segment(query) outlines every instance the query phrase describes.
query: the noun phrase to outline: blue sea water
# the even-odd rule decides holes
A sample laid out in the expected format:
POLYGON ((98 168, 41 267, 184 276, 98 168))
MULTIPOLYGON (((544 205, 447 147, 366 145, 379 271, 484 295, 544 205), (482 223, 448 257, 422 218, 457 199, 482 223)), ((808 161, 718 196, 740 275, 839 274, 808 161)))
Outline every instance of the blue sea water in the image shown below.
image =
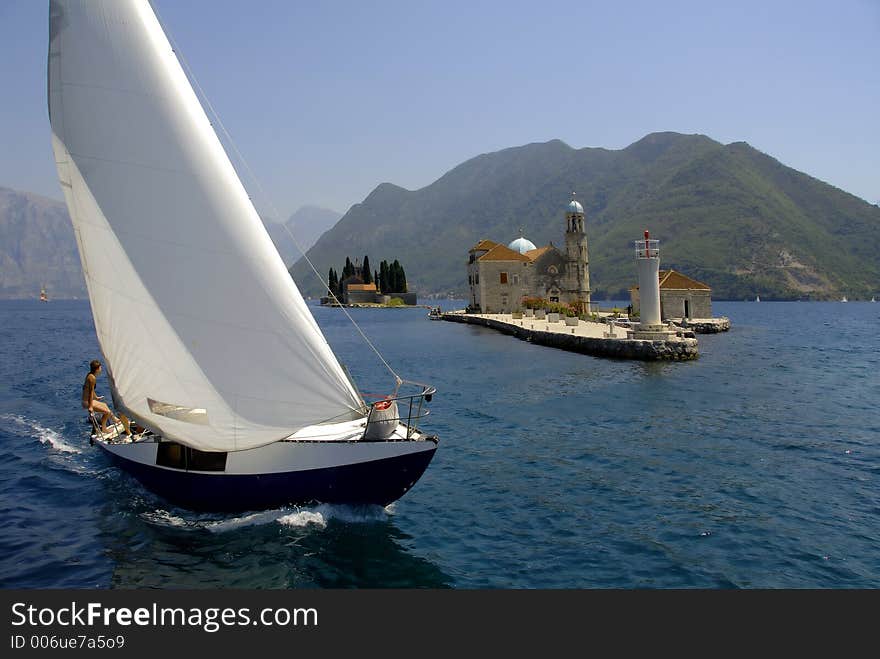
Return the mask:
MULTIPOLYGON (((778 587, 809 588, 880 587, 880 303, 715 303, 715 312, 732 318, 731 332, 699 337, 701 356, 696 362, 657 364, 600 359, 533 345, 483 328, 427 320, 423 309, 354 309, 352 314, 399 373, 438 387, 426 428, 441 436, 436 458, 412 491, 386 509, 320 505, 231 515, 191 513, 156 498, 90 446, 78 395, 88 361, 99 355, 87 301, 11 302, 0 302, 0 587, 224 587, 683 588, 778 587)), ((312 308, 333 347, 365 392, 385 393, 391 383, 338 309, 312 308)), ((98 393, 109 393, 102 377, 98 393)))

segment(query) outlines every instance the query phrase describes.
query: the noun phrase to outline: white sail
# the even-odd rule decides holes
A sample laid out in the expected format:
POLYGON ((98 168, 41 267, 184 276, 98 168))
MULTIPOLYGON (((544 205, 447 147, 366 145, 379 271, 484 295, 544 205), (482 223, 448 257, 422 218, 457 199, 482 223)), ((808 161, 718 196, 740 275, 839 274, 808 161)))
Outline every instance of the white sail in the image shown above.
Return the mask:
POLYGON ((363 403, 331 350, 276 251, 197 98, 147 0, 54 0, 50 3, 49 108, 57 168, 74 227, 92 307, 98 339, 122 405, 138 419, 165 435, 200 450, 229 451, 253 448, 281 439, 304 427, 331 419, 340 420, 359 414, 363 403))

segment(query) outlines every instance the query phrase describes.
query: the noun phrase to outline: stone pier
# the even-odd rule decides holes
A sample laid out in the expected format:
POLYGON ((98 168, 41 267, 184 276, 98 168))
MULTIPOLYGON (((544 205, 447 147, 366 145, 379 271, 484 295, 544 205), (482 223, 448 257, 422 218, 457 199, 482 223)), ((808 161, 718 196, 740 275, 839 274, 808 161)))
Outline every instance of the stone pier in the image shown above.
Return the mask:
POLYGON ((512 314, 472 314, 460 312, 447 312, 442 315, 442 320, 484 326, 536 344, 553 347, 594 356, 651 361, 666 360, 680 361, 696 359, 699 353, 696 338, 674 335, 662 340, 643 340, 627 338, 627 328, 615 327, 604 323, 579 320, 577 325, 566 325, 564 317, 555 322, 531 317, 513 318, 512 314))
POLYGON ((690 330, 696 333, 705 334, 718 333, 730 330, 731 324, 729 318, 725 317, 717 317, 713 318, 690 318, 685 320, 674 318, 670 319, 674 324, 690 330))

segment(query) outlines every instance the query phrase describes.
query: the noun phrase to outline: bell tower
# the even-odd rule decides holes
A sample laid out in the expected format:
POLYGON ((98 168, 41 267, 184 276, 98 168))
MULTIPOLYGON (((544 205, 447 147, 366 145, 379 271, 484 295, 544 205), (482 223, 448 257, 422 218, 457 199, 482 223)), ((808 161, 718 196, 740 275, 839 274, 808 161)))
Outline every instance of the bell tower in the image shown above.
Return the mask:
POLYGON ((589 311, 590 299, 590 289, 588 243, 585 231, 585 214, 582 206, 575 198, 576 194, 572 192, 571 199, 566 209, 566 220, 565 249, 567 270, 565 280, 569 301, 580 305, 583 311, 589 311))

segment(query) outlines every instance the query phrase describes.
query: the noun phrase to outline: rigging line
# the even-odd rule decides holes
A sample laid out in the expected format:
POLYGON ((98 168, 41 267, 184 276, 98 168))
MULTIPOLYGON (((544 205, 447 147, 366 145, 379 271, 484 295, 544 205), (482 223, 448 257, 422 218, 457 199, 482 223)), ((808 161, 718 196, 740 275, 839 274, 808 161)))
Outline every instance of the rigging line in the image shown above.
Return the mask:
MULTIPOLYGON (((211 114, 214 118, 236 155, 242 163, 272 212, 280 219, 281 215, 245 158, 238 148, 210 101, 166 26, 155 6, 151 4, 152 8, 172 46, 172 51, 185 70, 211 114)), ((322 285, 329 293, 364 340, 395 379, 395 395, 405 380, 400 377, 390 365, 341 303, 320 274, 286 224, 280 222, 298 250, 322 285)))

